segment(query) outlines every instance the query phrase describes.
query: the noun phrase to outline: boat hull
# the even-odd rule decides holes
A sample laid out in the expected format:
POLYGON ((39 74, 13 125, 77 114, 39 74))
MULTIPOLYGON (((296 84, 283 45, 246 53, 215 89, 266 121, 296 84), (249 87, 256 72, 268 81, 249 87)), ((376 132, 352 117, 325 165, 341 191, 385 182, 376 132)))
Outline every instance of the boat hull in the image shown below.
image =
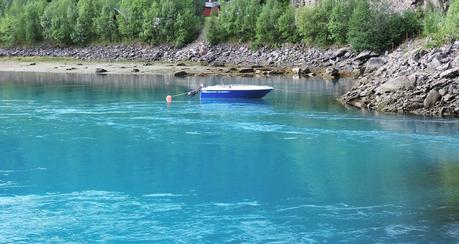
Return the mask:
POLYGON ((203 89, 200 94, 201 99, 258 99, 262 98, 269 93, 272 89, 273 88, 266 88, 268 89, 246 90, 207 90, 203 89))

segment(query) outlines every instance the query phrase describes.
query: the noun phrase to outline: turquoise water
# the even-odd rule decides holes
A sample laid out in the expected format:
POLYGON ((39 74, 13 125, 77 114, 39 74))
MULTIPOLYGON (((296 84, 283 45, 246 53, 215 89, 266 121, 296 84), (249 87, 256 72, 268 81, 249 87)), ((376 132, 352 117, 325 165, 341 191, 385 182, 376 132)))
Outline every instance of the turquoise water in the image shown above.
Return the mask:
POLYGON ((318 79, 298 80, 287 78, 197 78, 177 79, 160 76, 94 76, 3 73, 0 77, 0 242, 93 242, 230 243, 329 243, 452 242, 459 242, 459 120, 452 120, 378 114, 343 108, 334 99, 349 88, 351 81, 327 82, 318 79), (243 83, 270 85, 278 89, 260 102, 202 102, 195 98, 178 97, 169 107, 164 100, 166 94, 177 94, 200 84, 243 83))

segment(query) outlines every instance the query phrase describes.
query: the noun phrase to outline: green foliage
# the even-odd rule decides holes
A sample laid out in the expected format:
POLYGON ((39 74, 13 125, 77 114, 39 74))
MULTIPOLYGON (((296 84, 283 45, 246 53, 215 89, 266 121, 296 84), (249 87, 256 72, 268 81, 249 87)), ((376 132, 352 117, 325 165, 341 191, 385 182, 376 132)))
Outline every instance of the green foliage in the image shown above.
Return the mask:
POLYGON ((8 2, 6 1, 0 1, 0 17, 3 17, 5 14, 5 10, 6 12, 8 2))
POLYGON ((46 1, 39 0, 37 1, 32 1, 27 4, 24 11, 23 18, 25 37, 26 43, 31 44, 38 42, 43 40, 43 30, 40 24, 40 19, 44 11, 47 4, 46 1))
POLYGON ((155 1, 149 9, 145 14, 145 18, 143 24, 143 31, 141 35, 142 40, 153 43, 160 43, 161 41, 161 37, 160 35, 162 27, 163 29, 162 22, 162 2, 160 1, 155 1))
POLYGON ((143 24, 143 31, 141 35, 142 40, 153 43, 153 44, 166 43, 174 44, 177 46, 182 46, 194 40, 198 36, 201 29, 202 17, 195 15, 195 9, 193 0, 175 0, 171 1, 165 0, 155 1, 145 14, 145 18, 143 24))
POLYGON ((294 43, 299 41, 299 36, 296 24, 295 14, 295 10, 293 6, 289 5, 286 5, 286 6, 283 13, 279 18, 277 22, 277 29, 280 34, 281 41, 283 42, 287 42, 294 43))
POLYGON ((277 28, 278 28, 278 19, 282 16, 283 12, 283 5, 276 0, 268 0, 266 4, 262 8, 261 12, 258 18, 256 24, 256 42, 261 43, 265 43, 274 44, 280 42, 280 33, 277 28))
POLYGON ((222 1, 222 10, 219 17, 219 24, 226 38, 233 39, 237 40, 241 42, 255 40, 256 34, 256 26, 257 18, 261 9, 261 5, 259 0, 232 0, 228 2, 222 1))
POLYGON ((334 5, 334 0, 323 0, 318 4, 314 6, 304 7, 299 13, 297 22, 300 35, 301 35, 306 43, 313 44, 322 45, 320 46, 328 45, 332 43, 332 38, 330 33, 328 29, 328 25, 330 18, 330 13, 332 12, 334 5))
POLYGON ((361 51, 367 49, 379 49, 380 41, 381 38, 376 36, 380 33, 379 25, 376 18, 380 16, 373 16, 377 12, 372 10, 370 4, 366 1, 358 1, 350 19, 349 24, 349 28, 348 39, 349 43, 353 46, 354 50, 361 51))
POLYGON ((140 37, 140 35, 143 31, 142 27, 144 20, 144 12, 152 5, 146 0, 122 0, 121 2, 120 9, 121 15, 119 19, 119 26, 120 32, 125 39, 134 40, 140 37))
POLYGON ((94 22, 95 35, 99 40, 107 42, 120 41, 120 35, 118 27, 118 21, 117 23, 118 16, 115 10, 117 7, 117 1, 111 0, 104 0, 101 6, 101 10, 99 15, 95 17, 94 22))
POLYGON ((44 0, 28 1, 23 0, 21 1, 15 1, 8 5, 4 3, 4 15, 0 20, 0 42, 8 45, 21 44, 27 43, 31 44, 42 40, 42 29, 40 25, 40 17, 43 13, 46 3, 44 0))
POLYGON ((334 7, 333 7, 327 27, 333 41, 339 44, 347 44, 347 36, 349 29, 349 21, 351 17, 353 10, 355 7, 355 0, 337 0, 334 7))
POLYGON ((287 3, 282 3, 282 1, 268 0, 264 6, 261 9, 260 15, 258 16, 256 24, 256 45, 263 44, 268 44, 273 45, 288 42, 295 42, 299 40, 298 35, 295 18, 295 11, 293 7, 287 3))
POLYGON ((4 22, 2 24, 0 32, 1 36, 0 38, 8 45, 12 45, 22 43, 25 39, 25 32, 24 28, 25 24, 25 20, 23 16, 24 12, 24 9, 26 2, 22 1, 16 1, 9 4, 5 12, 4 22))
POLYGON ((9 16, 10 15, 5 15, 0 21, 0 42, 10 45, 14 43, 15 42, 15 38, 14 23, 13 17, 9 16))
POLYGON ((388 19, 388 28, 390 35, 390 45, 395 46, 399 44, 406 39, 417 35, 421 32, 422 28, 422 24, 420 18, 416 12, 410 11, 406 11, 401 14, 392 14, 388 19))
POLYGON ((359 51, 368 50, 381 51, 393 48, 401 43, 406 38, 415 36, 421 31, 422 27, 421 22, 417 14, 411 11, 407 11, 402 14, 389 12, 387 7, 383 5, 372 5, 366 1, 361 0, 358 1, 351 18, 349 22, 349 29, 348 40, 354 50, 359 51))
POLYGON ((181 0, 181 5, 180 3, 178 11, 176 14, 177 18, 177 22, 175 24, 175 45, 179 47, 191 42, 198 36, 201 30, 202 22, 202 17, 196 15, 195 12, 193 0, 181 0))
POLYGON ((60 0, 58 1, 53 1, 48 4, 41 19, 41 26, 42 26, 45 39, 49 41, 54 42, 60 45, 68 45, 73 43, 71 37, 74 30, 74 24, 78 15, 76 10, 76 6, 72 0, 60 0))
POLYGON ((424 35, 428 36, 432 36, 437 34, 440 30, 442 24, 444 20, 444 15, 442 12, 432 9, 430 9, 426 11, 423 21, 423 31, 424 35))
POLYGON ((450 5, 445 19, 444 24, 441 30, 441 34, 442 34, 444 40, 448 41, 449 40, 455 40, 459 38, 459 0, 452 0, 450 5))
POLYGON ((76 19, 76 24, 73 31, 71 35, 73 42, 79 44, 84 44, 93 39, 94 35, 93 25, 96 14, 96 10, 95 1, 91 0, 79 0, 77 6, 78 11, 78 15, 76 19))
POLYGON ((212 16, 211 17, 207 19, 205 28, 207 40, 213 45, 221 42, 225 40, 225 36, 223 31, 220 27, 219 23, 218 22, 218 18, 216 14, 212 14, 212 16))
MULTIPOLYGON (((213 44, 227 41, 250 42, 253 46, 303 42, 313 45, 325 46, 334 44, 343 45, 351 44, 356 51, 367 49, 379 51, 393 48, 407 38, 417 36, 422 30, 424 35, 433 37, 438 43, 459 38, 459 0, 453 0, 446 16, 432 8, 421 15, 417 12, 394 13, 380 1, 360 0, 322 0, 317 4, 295 9, 288 0, 222 0, 220 13, 207 18, 204 29, 207 39, 213 44)), ((195 40, 202 30, 203 19, 202 15, 204 0, 0 0, 0 44, 9 45, 35 44, 43 41, 60 45, 82 45, 95 41, 111 42, 126 41, 141 41, 153 44, 165 44, 182 46, 195 40)))

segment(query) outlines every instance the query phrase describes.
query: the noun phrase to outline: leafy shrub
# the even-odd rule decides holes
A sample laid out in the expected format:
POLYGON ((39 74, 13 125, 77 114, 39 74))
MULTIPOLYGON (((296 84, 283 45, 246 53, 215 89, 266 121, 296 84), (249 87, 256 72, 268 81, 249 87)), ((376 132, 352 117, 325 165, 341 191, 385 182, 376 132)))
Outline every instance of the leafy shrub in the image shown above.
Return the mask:
POLYGON ((388 20, 388 36, 389 38, 388 43, 393 47, 399 44, 407 38, 413 37, 420 33, 422 29, 422 25, 420 20, 418 16, 415 12, 411 11, 406 11, 402 14, 391 14, 388 20))
POLYGON ((15 41, 14 21, 12 17, 8 15, 4 15, 0 21, 0 40, 2 43, 10 45, 14 43, 15 41))
POLYGON ((328 29, 328 25, 330 18, 330 14, 334 6, 333 0, 323 0, 314 6, 304 7, 299 13, 297 23, 300 35, 301 35, 306 43, 321 45, 322 46, 331 44, 332 40, 331 35, 328 29))
POLYGON ((43 14, 45 8, 48 2, 39 0, 40 1, 32 1, 27 4, 24 9, 23 18, 23 22, 24 26, 23 27, 25 35, 25 43, 32 44, 43 40, 43 30, 40 24, 40 19, 43 14))
POLYGON ((211 17, 207 19, 205 28, 207 40, 213 45, 221 42, 224 41, 225 37, 224 32, 220 26, 219 23, 218 19, 217 14, 213 13, 211 17))
POLYGON ((348 40, 355 51, 371 50, 378 51, 382 51, 391 47, 391 42, 393 33, 390 27, 390 22, 393 16, 389 13, 381 9, 378 9, 370 5, 370 3, 366 1, 361 0, 357 2, 349 23, 349 27, 348 40))
POLYGON ((265 43, 274 44, 280 42, 280 33, 277 28, 278 28, 278 19, 282 16, 283 8, 282 4, 275 0, 268 0, 266 4, 262 8, 261 12, 257 19, 256 26, 256 41, 259 43, 265 43))
POLYGON ((151 6, 147 0, 121 0, 120 11, 121 15, 119 19, 119 27, 121 35, 126 39, 133 40, 138 39, 143 31, 144 14, 145 10, 151 6))
POLYGON ((440 31, 441 25, 442 24, 444 20, 444 14, 440 12, 432 9, 426 11, 423 21, 423 31, 424 35, 429 36, 435 35, 436 34, 440 31))
POLYGON ((162 18, 161 13, 162 7, 161 2, 156 2, 156 0, 145 14, 145 18, 143 24, 143 31, 141 35, 142 40, 153 43, 157 43, 161 42, 160 33, 161 28, 162 28, 161 24, 161 20, 162 18))
POLYGON ((330 34, 332 41, 341 44, 347 44, 347 36, 349 29, 349 21, 351 17, 353 10, 355 7, 355 1, 351 0, 337 0, 335 4, 331 13, 329 21, 327 27, 330 34))
POLYGON ((100 6, 95 6, 95 2, 92 0, 79 0, 77 6, 78 12, 76 20, 76 24, 73 32, 71 36, 74 43, 80 44, 84 44, 93 39, 94 35, 93 25, 96 14, 96 9, 100 6))
POLYGON ((115 10, 117 7, 117 1, 111 0, 105 0, 102 4, 101 10, 99 15, 94 18, 94 24, 95 34, 99 40, 106 41, 117 41, 120 39, 120 35, 118 27, 118 21, 117 21, 119 17, 115 10))
POLYGON ((222 10, 219 17, 219 24, 224 32, 226 37, 231 39, 235 39, 242 42, 247 41, 251 41, 255 40, 256 34, 256 26, 257 18, 261 9, 261 5, 259 0, 232 0, 228 2, 222 2, 222 10))
POLYGON ((459 1, 457 0, 452 0, 449 7, 441 32, 442 35, 446 41, 450 40, 454 40, 459 38, 459 1))
POLYGON ((43 29, 45 39, 56 43, 62 45, 68 45, 73 43, 71 36, 73 32, 74 28, 74 24, 78 15, 76 10, 76 6, 72 0, 60 0, 58 1, 53 1, 48 4, 41 19, 41 25, 43 29))
POLYGON ((6 1, 0 1, 0 17, 3 17, 4 16, 4 12, 5 12, 7 6, 6 5, 6 1))
POLYGON ((393 48, 401 43, 406 38, 416 36, 421 30, 421 22, 417 14, 412 11, 407 11, 402 14, 389 12, 387 7, 383 5, 372 5, 367 1, 360 0, 357 3, 349 23, 349 29, 348 40, 355 51, 372 50, 377 51, 381 51, 393 48))
POLYGON ((199 34, 201 27, 202 17, 195 15, 195 4, 193 0, 170 1, 166 0, 161 0, 157 2, 154 2, 146 14, 143 24, 143 31, 141 35, 142 40, 155 44, 162 43, 167 43, 174 44, 177 46, 181 46, 194 40, 199 34))
POLYGON ((281 40, 281 41, 286 42, 294 43, 300 41, 299 38, 298 30, 296 25, 295 10, 293 6, 289 5, 287 5, 282 16, 278 19, 277 28, 280 34, 281 40))

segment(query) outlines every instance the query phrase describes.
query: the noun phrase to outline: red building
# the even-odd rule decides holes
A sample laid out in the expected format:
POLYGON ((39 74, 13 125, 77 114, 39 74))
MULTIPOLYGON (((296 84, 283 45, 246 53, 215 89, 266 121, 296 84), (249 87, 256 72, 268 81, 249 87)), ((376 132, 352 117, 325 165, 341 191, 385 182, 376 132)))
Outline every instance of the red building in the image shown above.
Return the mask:
POLYGON ((218 14, 220 10, 220 5, 217 0, 206 0, 203 14, 205 17, 209 17, 210 16, 214 13, 216 13, 218 14))

